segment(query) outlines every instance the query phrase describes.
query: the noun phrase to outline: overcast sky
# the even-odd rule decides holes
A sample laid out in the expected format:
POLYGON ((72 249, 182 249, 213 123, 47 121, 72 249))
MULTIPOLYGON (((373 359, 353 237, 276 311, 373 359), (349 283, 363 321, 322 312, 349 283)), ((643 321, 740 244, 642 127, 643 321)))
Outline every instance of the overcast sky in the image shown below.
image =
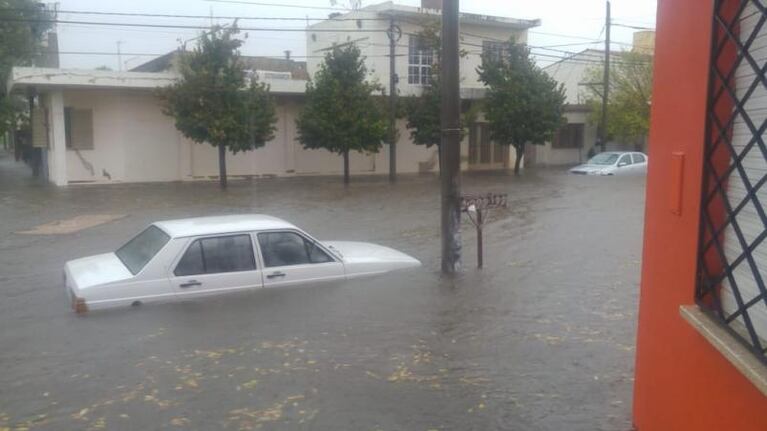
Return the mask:
MULTIPOLYGON (((530 31, 528 43, 532 46, 542 46, 579 44, 564 47, 558 46, 557 50, 578 51, 589 47, 602 48, 599 43, 589 45, 590 41, 603 40, 605 0, 464 0, 461 5, 462 12, 530 19, 537 18, 542 20, 542 25, 530 31)), ((126 28, 72 24, 59 24, 58 29, 61 52, 99 52, 107 55, 61 54, 61 66, 67 68, 92 68, 104 65, 118 70, 117 45, 121 40, 123 68, 129 69, 151 59, 151 56, 134 54, 162 54, 178 47, 179 41, 194 38, 198 30, 157 28, 126 28)), ((321 18, 332 12, 329 0, 241 0, 260 4, 238 4, 206 0, 137 0, 125 1, 103 0, 61 0, 58 7, 63 11, 137 12, 142 13, 227 16, 321 18), (264 3, 306 6, 302 8, 268 5, 264 3)), ((305 55, 305 35, 301 32, 249 32, 249 37, 241 52, 247 55, 282 56, 285 50, 290 50, 297 59, 305 55)), ((613 24, 655 28, 656 0, 612 0, 613 24)), ((210 25, 211 19, 161 18, 85 15, 60 13, 59 20, 165 24, 200 26, 210 25)), ((241 21, 240 26, 259 27, 304 28, 306 21, 241 21)), ((613 49, 626 48, 631 41, 633 29, 614 25, 612 33, 614 42, 613 49)), ((397 0, 398 4, 420 6, 420 0, 397 0)), ((540 64, 545 65, 555 61, 555 57, 539 57, 540 64)), ((561 52, 537 50, 552 55, 567 55, 561 52)), ((376 0, 363 0, 363 6, 378 3, 376 0)))

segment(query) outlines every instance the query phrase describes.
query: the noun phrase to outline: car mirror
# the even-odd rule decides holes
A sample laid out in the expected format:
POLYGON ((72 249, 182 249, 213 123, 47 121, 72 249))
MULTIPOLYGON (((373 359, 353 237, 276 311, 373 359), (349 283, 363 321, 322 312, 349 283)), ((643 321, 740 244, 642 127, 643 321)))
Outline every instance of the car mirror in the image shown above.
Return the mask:
POLYGON ((623 167, 628 165, 629 164, 625 162, 621 162, 619 163, 618 163, 617 167, 623 167))

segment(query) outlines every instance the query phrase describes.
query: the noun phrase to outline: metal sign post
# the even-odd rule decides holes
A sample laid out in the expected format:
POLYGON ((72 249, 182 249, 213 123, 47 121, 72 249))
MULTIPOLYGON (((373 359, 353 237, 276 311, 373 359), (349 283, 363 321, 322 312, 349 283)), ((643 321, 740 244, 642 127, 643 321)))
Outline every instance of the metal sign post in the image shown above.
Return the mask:
POLYGON ((488 212, 492 209, 507 208, 507 194, 498 194, 488 193, 480 195, 465 195, 461 197, 460 204, 461 211, 467 214, 471 223, 475 226, 477 234, 477 254, 478 268, 483 268, 483 226, 486 221, 488 212))

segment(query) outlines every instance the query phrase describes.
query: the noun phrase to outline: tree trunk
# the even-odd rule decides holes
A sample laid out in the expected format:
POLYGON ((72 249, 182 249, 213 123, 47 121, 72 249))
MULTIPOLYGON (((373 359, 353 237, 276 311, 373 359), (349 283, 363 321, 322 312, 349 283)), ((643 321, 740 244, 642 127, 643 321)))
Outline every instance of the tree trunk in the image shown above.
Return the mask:
POLYGON ((219 169, 220 185, 221 189, 227 189, 227 183, 226 160, 226 147, 221 144, 218 145, 219 165, 219 169))
POLYGON ((442 156, 441 145, 437 144, 438 156, 438 166, 439 174, 441 177, 442 171, 442 156))
POLYGON ((349 166, 349 151, 348 149, 343 152, 344 175, 344 185, 348 185, 350 181, 349 166))
POLYGON ((514 146, 515 150, 516 157, 514 165, 514 175, 517 176, 519 175, 521 162, 524 155, 524 149, 525 145, 523 144, 520 146, 514 146))

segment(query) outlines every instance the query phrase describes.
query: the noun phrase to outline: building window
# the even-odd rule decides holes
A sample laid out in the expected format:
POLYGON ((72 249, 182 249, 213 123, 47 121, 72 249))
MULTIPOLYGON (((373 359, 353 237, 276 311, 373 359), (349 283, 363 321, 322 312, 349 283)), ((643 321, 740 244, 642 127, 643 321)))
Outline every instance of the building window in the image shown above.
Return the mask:
POLYGON ((64 112, 65 116, 65 125, 66 149, 83 150, 90 150, 94 148, 93 143, 93 123, 92 119, 93 115, 92 110, 76 109, 67 107, 64 112))
POLYGON ((506 51, 510 45, 506 42, 492 41, 488 40, 484 40, 482 44, 482 61, 490 61, 497 62, 507 57, 506 51))
POLYGON ((433 51, 423 39, 417 36, 410 36, 409 41, 408 70, 408 83, 419 85, 430 85, 431 79, 431 72, 433 61, 433 51))
POLYGON ((583 147, 584 139, 584 124, 580 123, 570 123, 572 124, 567 124, 561 127, 556 134, 552 143, 552 148, 563 149, 577 149, 583 147))
POLYGON ((767 101, 762 96, 767 89, 762 68, 767 60, 767 51, 758 48, 762 44, 751 42, 767 38, 767 27, 762 26, 766 11, 759 5, 749 0, 716 0, 713 25, 713 45, 707 106, 703 187, 701 207, 696 300, 700 307, 707 310, 752 350, 757 357, 767 364, 767 236, 767 148, 764 143, 763 130, 767 120, 767 101))

